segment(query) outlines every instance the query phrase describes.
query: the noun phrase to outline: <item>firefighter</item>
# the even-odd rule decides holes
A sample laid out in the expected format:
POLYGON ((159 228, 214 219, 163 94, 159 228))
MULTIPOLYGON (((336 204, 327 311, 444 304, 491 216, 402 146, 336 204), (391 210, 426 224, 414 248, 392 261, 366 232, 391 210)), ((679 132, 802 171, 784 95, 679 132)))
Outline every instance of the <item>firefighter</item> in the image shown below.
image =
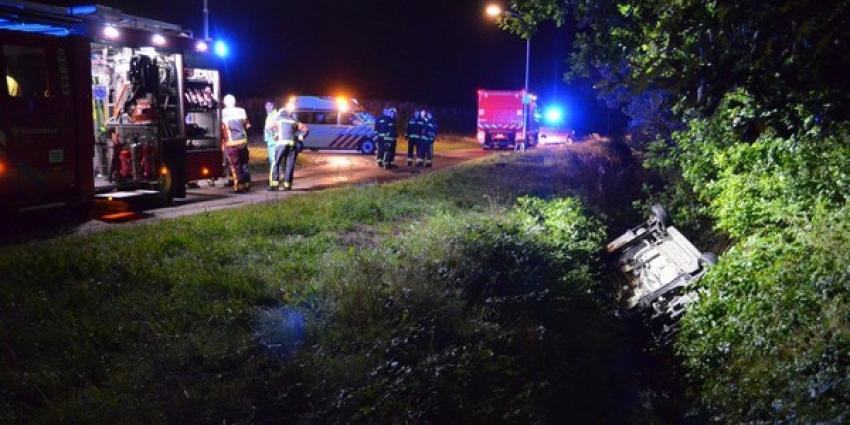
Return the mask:
POLYGON ((434 144, 436 140, 438 128, 431 112, 424 110, 420 113, 423 118, 421 120, 422 131, 421 129, 420 155, 417 161, 417 166, 422 166, 429 168, 433 166, 433 156, 434 144), (420 159, 422 164, 420 165, 420 159))
POLYGON ((267 145, 269 162, 270 166, 269 171, 269 181, 271 186, 274 182, 273 177, 273 172, 275 161, 275 149, 276 143, 275 136, 277 132, 277 128, 280 111, 277 109, 272 101, 267 101, 265 104, 265 109, 267 113, 264 128, 264 140, 267 145))
POLYGON ((251 179, 249 167, 249 156, 247 131, 250 127, 246 112, 243 108, 236 107, 236 98, 229 94, 223 98, 224 107, 222 111, 223 143, 223 150, 230 163, 230 171, 233 178, 233 191, 237 193, 250 191, 251 185, 251 179))
POLYGON ((393 108, 384 109, 384 114, 377 120, 375 127, 379 141, 378 166, 388 169, 392 169, 396 167, 394 163, 398 133, 396 123, 397 110, 393 108))
POLYGON ((420 111, 415 111, 413 115, 407 124, 406 135, 406 139, 408 144, 407 157, 407 166, 412 167, 417 154, 417 150, 421 133, 420 111))
POLYGON ((269 191, 275 191, 280 189, 282 183, 283 189, 287 191, 292 190, 294 177, 294 171, 300 145, 307 133, 307 129, 303 124, 299 123, 295 117, 287 111, 281 110, 277 122, 277 130, 275 136, 275 151, 274 156, 275 160, 272 166, 272 176, 269 191))

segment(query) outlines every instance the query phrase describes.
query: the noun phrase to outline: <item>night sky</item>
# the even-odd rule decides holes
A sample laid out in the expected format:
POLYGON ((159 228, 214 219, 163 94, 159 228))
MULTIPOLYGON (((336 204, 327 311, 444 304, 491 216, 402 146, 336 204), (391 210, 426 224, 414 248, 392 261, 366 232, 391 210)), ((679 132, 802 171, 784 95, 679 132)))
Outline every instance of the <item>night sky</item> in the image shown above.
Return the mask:
MULTIPOLYGON (((413 101, 448 107, 475 108, 477 88, 520 89, 523 85, 525 44, 522 39, 500 30, 483 15, 484 0, 210 0, 212 37, 226 40, 232 47, 225 74, 226 90, 242 97, 298 94, 345 95, 363 98, 413 101)), ((565 104, 573 127, 589 131, 605 131, 607 110, 599 105, 587 83, 567 85, 563 82, 570 37, 569 30, 547 25, 532 40, 532 90, 538 93, 544 103, 558 102, 565 104)), ((176 23, 202 36, 202 0, 100 0, 100 4, 118 8, 128 13, 176 23)), ((42 2, 63 5, 92 3, 56 0, 42 2)))

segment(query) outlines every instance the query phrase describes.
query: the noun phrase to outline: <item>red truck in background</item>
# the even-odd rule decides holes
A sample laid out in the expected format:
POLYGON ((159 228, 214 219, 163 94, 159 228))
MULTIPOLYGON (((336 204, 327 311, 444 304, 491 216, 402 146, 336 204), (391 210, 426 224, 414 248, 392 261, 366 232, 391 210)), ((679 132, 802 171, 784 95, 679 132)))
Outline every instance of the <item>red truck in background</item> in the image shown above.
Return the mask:
POLYGON ((0 1, 0 186, 0 214, 58 208, 87 207, 95 197, 126 199, 137 197, 154 197, 165 202, 185 196, 188 182, 211 179, 222 175, 219 99, 221 92, 218 60, 206 40, 193 39, 192 34, 176 25, 129 15, 116 9, 100 6, 57 7, 23 1, 0 1))
POLYGON ((537 115, 537 99, 536 95, 522 91, 478 90, 478 101, 477 138, 483 149, 503 149, 512 148, 519 142, 523 140, 523 126, 527 126, 527 146, 532 147, 537 144, 538 126, 534 117, 537 115), (523 101, 528 101, 528 111, 524 114, 523 101))

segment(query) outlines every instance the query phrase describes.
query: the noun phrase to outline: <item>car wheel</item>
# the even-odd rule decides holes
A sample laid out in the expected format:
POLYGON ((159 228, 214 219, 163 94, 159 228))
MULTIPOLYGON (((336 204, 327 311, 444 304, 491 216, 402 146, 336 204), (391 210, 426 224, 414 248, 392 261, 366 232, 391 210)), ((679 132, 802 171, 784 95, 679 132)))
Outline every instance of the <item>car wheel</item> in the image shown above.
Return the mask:
POLYGON ((369 155, 370 155, 376 152, 376 146, 374 141, 370 140, 366 140, 360 143, 359 150, 362 154, 369 155))
POLYGON ((699 257, 698 262, 701 266, 705 267, 709 267, 713 266, 717 264, 718 260, 717 256, 713 253, 709 252, 705 252, 699 257))
POLYGON ((661 226, 665 228, 671 225, 671 221, 668 214, 664 208, 660 205, 655 204, 651 208, 652 214, 655 219, 661 226))

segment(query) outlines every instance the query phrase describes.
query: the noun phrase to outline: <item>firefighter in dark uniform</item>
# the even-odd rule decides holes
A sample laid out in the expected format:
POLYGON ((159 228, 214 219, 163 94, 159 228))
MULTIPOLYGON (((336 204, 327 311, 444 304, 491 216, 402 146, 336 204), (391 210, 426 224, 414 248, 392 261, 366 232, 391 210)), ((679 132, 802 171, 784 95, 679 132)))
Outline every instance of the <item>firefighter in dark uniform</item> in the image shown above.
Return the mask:
MULTIPOLYGON (((421 121, 422 125, 420 149, 420 158, 424 166, 428 168, 432 167, 433 163, 433 156, 434 146, 437 136, 438 128, 432 114, 428 111, 423 111, 421 121)), ((421 166, 418 159, 417 161, 417 166, 421 166)))
POLYGON ((277 123, 277 131, 275 135, 274 160, 272 167, 272 176, 269 189, 271 191, 279 190, 282 184, 283 189, 287 191, 292 190, 294 177, 294 171, 299 151, 299 143, 307 135, 307 130, 305 126, 297 121, 293 115, 286 111, 281 111, 277 123))
POLYGON ((408 144, 407 157, 407 166, 411 167, 414 165, 414 161, 417 155, 418 145, 420 141, 421 134, 420 111, 416 111, 408 122, 406 132, 406 139, 408 144))
POLYGON ((396 147, 398 135, 396 121, 397 112, 395 108, 388 108, 380 118, 376 121, 375 128, 377 134, 379 146, 377 162, 379 167, 383 167, 387 169, 391 169, 396 167, 394 163, 396 152, 396 147))

